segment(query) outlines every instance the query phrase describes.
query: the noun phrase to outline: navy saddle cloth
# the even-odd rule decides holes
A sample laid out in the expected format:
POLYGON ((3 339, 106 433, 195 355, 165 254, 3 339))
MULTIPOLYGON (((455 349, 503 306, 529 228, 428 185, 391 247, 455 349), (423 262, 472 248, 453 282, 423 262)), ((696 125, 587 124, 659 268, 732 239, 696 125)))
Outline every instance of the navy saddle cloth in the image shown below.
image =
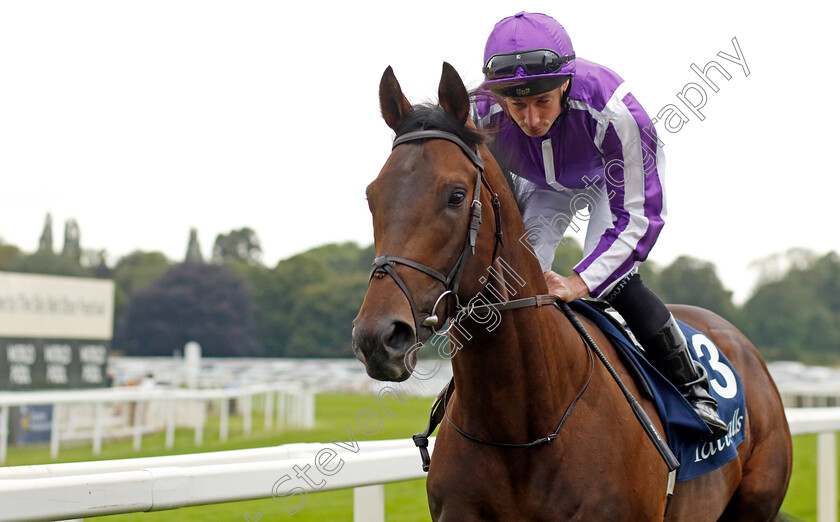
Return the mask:
POLYGON ((710 434, 710 430, 676 388, 653 367, 630 339, 624 329, 617 326, 600 310, 584 301, 576 301, 568 304, 574 311, 595 323, 616 346, 625 353, 625 361, 635 366, 646 381, 652 394, 657 412, 664 425, 669 446, 681 464, 677 474, 677 482, 687 481, 714 470, 737 457, 737 446, 745 439, 745 401, 741 380, 731 363, 706 335, 679 321, 679 325, 688 341, 690 355, 705 367, 710 381, 710 393, 717 400, 720 417, 730 426, 727 436, 711 442, 704 442, 701 437, 710 434))

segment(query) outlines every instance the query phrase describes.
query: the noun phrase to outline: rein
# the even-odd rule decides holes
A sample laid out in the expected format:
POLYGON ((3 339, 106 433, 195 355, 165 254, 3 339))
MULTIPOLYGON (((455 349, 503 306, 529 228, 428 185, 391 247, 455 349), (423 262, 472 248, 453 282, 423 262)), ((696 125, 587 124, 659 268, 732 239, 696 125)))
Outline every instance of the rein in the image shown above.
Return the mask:
POLYGON ((583 341, 590 359, 590 372, 585 383, 568 407, 554 432, 546 436, 527 443, 518 444, 489 441, 468 434, 453 423, 446 410, 446 405, 454 390, 454 377, 438 396, 432 408, 428 427, 424 432, 413 436, 414 443, 420 450, 424 472, 429 470, 428 438, 443 418, 461 435, 469 440, 486 445, 505 448, 529 448, 554 441, 568 418, 590 384, 594 369, 594 353, 604 365, 608 372, 617 383, 637 418, 656 447, 669 469, 669 500, 673 490, 673 482, 679 463, 643 409, 631 394, 577 317, 565 302, 560 302, 557 296, 546 294, 497 303, 476 306, 472 303, 462 307, 457 297, 458 287, 468 259, 474 254, 478 230, 482 222, 480 197, 483 184, 492 195, 492 202, 495 218, 495 241, 490 264, 496 261, 498 247, 502 244, 501 211, 498 196, 484 176, 484 164, 479 152, 471 149, 457 136, 449 132, 433 129, 425 129, 407 133, 396 138, 393 143, 392 150, 401 144, 428 139, 444 139, 457 145, 471 161, 477 170, 467 234, 464 247, 456 263, 445 277, 441 272, 416 261, 384 254, 374 259, 370 277, 383 277, 387 274, 393 278, 408 300, 415 323, 415 342, 418 338, 417 311, 414 300, 408 288, 394 268, 396 264, 401 264, 419 271, 443 283, 444 291, 437 299, 430 313, 422 322, 422 326, 434 328, 439 319, 435 314, 437 306, 448 294, 452 294, 456 301, 454 317, 449 318, 450 326, 435 334, 446 335, 454 325, 478 311, 493 309, 500 311, 529 307, 556 305, 570 321, 583 341))
MULTIPOLYGON (((420 451, 423 470, 428 473, 431 459, 428 450, 428 438, 435 430, 443 418, 461 435, 469 440, 486 445, 505 448, 529 448, 555 440, 573 409, 589 386, 594 370, 593 352, 597 356, 609 374, 618 385, 634 414, 670 471, 666 494, 669 501, 673 494, 675 484, 676 470, 680 467, 680 463, 658 431, 645 411, 628 389, 578 318, 567 303, 559 301, 559 297, 549 294, 544 294, 499 304, 497 310, 520 308, 531 306, 542 306, 541 301, 549 301, 562 311, 584 342, 590 361, 590 373, 584 385, 570 404, 563 416, 555 431, 551 434, 528 443, 516 444, 488 441, 469 435, 452 422, 446 410, 446 405, 454 391, 454 377, 437 397, 432 407, 427 428, 422 432, 414 435, 412 439, 420 451), (513 305, 502 309, 505 304, 513 305)), ((497 305, 485 305, 477 308, 489 308, 497 305)))
MULTIPOLYGON (((590 368, 588 376, 582 387, 565 411, 555 430, 551 434, 526 443, 507 443, 485 440, 469 434, 455 424, 449 416, 446 406, 455 388, 454 376, 437 397, 432 407, 428 425, 424 432, 413 435, 412 439, 420 451, 423 471, 428 472, 431 460, 428 450, 428 439, 444 418, 451 427, 462 436, 471 441, 489 446, 512 449, 526 449, 555 441, 574 408, 578 403, 589 386, 594 372, 594 359, 593 352, 597 352, 602 357, 597 346, 585 330, 581 324, 579 330, 575 324, 576 330, 583 341, 590 361, 590 368)), ((558 302, 560 297, 551 294, 543 294, 495 304, 477 306, 470 308, 470 313, 476 310, 494 308, 499 311, 530 307, 539 307, 547 305, 554 305, 568 316, 576 317, 567 304, 558 302)))
MULTIPOLYGON (((477 233, 482 221, 480 196, 482 184, 491 193, 496 225, 495 240, 491 263, 495 261, 499 245, 502 244, 501 215, 498 196, 484 176, 484 163, 478 151, 474 151, 455 135, 441 130, 425 129, 404 134, 394 140, 392 150, 401 144, 428 139, 443 139, 458 145, 477 169, 477 174, 471 207, 467 237, 459 259, 446 276, 441 272, 416 261, 386 254, 377 257, 373 262, 370 278, 391 276, 408 300, 415 322, 415 341, 417 337, 417 309, 413 298, 407 286, 393 267, 398 263, 419 271, 441 282, 445 289, 436 301, 430 313, 420 324, 427 327, 434 327, 439 320, 435 312, 438 305, 449 293, 456 298, 455 314, 448 327, 441 331, 434 331, 438 335, 446 335, 453 326, 476 312, 493 309, 500 311, 557 304, 558 297, 550 294, 544 294, 497 303, 478 305, 472 303, 462 306, 457 297, 458 286, 468 258, 475 253, 477 233)), ((586 382, 568 407, 557 427, 553 433, 528 443, 518 444, 487 441, 470 435, 453 423, 446 411, 446 403, 454 390, 454 378, 442 392, 433 407, 429 427, 424 434, 418 434, 413 437, 415 444, 420 448, 424 470, 428 470, 430 459, 427 448, 429 436, 441 421, 434 417, 442 410, 442 415, 457 432, 469 440, 488 445, 509 448, 528 448, 555 440, 566 421, 588 387, 594 371, 594 360, 592 347, 587 339, 580 332, 590 360, 590 371, 586 382), (442 402, 442 409, 437 408, 442 402)))
MULTIPOLYGON (((447 400, 443 401, 443 415, 451 427, 456 430, 459 434, 472 441, 491 446, 506 448, 517 448, 524 449, 551 442, 556 439, 571 413, 587 389, 591 381, 594 371, 594 359, 591 346, 584 336, 580 335, 587 350, 590 362, 589 374, 583 386, 569 405, 554 432, 546 436, 527 443, 503 443, 485 440, 470 435, 454 424, 449 415, 446 408, 447 400)), ((555 303, 558 297, 548 294, 535 297, 554 297, 555 303)), ((541 306, 539 305, 533 305, 524 304, 511 308, 517 308, 529 306, 541 306)), ((454 377, 447 386, 452 386, 454 389, 454 377)), ((526 300, 535 298, 526 298, 526 300)))

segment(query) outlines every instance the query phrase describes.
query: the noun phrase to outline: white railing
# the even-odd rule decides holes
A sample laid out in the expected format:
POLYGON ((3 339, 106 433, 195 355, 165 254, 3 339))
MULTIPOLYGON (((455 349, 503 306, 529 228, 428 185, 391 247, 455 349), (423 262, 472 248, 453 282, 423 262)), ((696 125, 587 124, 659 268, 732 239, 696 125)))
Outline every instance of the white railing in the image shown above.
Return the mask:
MULTIPOLYGON (((122 513, 162 510, 223 502, 268 498, 275 494, 283 495, 294 487, 274 487, 284 477, 296 477, 300 469, 324 466, 336 471, 316 488, 301 480, 293 484, 310 492, 354 488, 356 520, 368 522, 384 521, 384 492, 382 484, 425 477, 420 467, 419 454, 409 439, 389 441, 362 441, 337 451, 332 463, 315 459, 321 450, 337 447, 328 443, 290 444, 276 447, 187 455, 106 461, 0 468, 0 520, 54 520, 122 513), (378 498, 378 504, 369 502, 371 498, 378 498)), ((284 510, 299 508, 304 497, 292 499, 281 505, 284 510)))
POLYGON ((800 383, 793 385, 787 385, 779 389, 785 408, 833 407, 840 407, 840 383, 834 383, 830 385, 823 383, 815 383, 811 385, 800 383))
POLYGON ((254 396, 263 396, 265 430, 273 429, 276 420, 278 427, 292 427, 311 428, 314 424, 314 393, 296 385, 262 385, 227 389, 178 389, 129 387, 80 390, 21 392, 0 392, 0 465, 4 464, 7 455, 9 436, 9 412, 11 407, 31 405, 53 405, 50 444, 51 459, 57 459, 62 439, 91 439, 93 455, 100 455, 103 438, 128 434, 132 436, 134 450, 141 450, 143 434, 158 428, 149 424, 144 411, 156 407, 163 413, 166 449, 174 448, 175 429, 179 419, 175 412, 183 405, 190 411, 194 434, 194 444, 200 446, 203 442, 205 419, 208 404, 219 402, 219 436, 222 441, 227 440, 229 433, 229 401, 234 398, 242 402, 243 431, 246 436, 251 434, 253 402, 254 396), (134 404, 133 417, 129 426, 109 431, 105 421, 105 407, 109 404, 134 404), (70 409, 80 405, 87 405, 94 409, 89 429, 82 432, 65 429, 62 433, 62 419, 69 417, 70 409))
POLYGON ((836 431, 840 431, 840 407, 835 408, 786 408, 786 414, 792 435, 812 433, 817 433, 817 522, 836 522, 838 515, 837 511, 838 491, 837 447, 836 431))
MULTIPOLYGON (((334 444, 323 443, 289 444, 277 447, 151 458, 0 468, 0 520, 50 520, 144 511, 153 511, 215 503, 276 497, 285 498, 277 509, 290 510, 298 508, 309 492, 354 488, 354 521, 384 522, 384 483, 423 478, 418 451, 408 439, 334 444), (320 484, 294 479, 303 468, 312 468, 328 470, 320 484), (307 492, 288 495, 295 487, 307 492), (319 458, 330 453, 334 454, 331 459, 319 458)), ((793 434, 818 433, 817 518, 818 522, 835 522, 837 518, 837 461, 835 432, 840 431, 840 408, 787 409, 788 420, 793 434)))

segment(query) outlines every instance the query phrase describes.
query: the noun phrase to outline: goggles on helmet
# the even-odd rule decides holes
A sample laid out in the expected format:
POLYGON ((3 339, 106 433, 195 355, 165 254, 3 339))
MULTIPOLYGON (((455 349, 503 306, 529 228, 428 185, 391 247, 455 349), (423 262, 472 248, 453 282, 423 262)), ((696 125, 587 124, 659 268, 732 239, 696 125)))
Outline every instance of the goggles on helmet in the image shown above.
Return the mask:
POLYGON ((527 75, 539 75, 555 73, 559 71, 565 63, 573 61, 576 55, 561 56, 554 51, 547 49, 534 49, 532 50, 496 54, 490 57, 482 70, 487 80, 491 80, 514 77, 518 68, 522 67, 527 75))

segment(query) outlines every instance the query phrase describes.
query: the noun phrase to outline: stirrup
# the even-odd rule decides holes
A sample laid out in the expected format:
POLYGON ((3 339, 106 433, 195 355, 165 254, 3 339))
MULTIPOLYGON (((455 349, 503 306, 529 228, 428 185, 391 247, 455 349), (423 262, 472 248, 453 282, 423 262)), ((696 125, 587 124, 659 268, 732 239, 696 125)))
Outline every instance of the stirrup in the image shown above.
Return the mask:
POLYGON ((677 389, 686 399, 695 411, 711 430, 712 434, 703 438, 708 441, 713 441, 725 436, 728 434, 729 428, 719 415, 717 401, 709 394, 709 381, 704 367, 698 362, 694 361, 694 370, 699 376, 696 380, 686 383, 677 389))
POLYGON ((728 427, 717 412, 717 401, 709 393, 709 381, 704 367, 690 356, 687 341, 672 314, 664 326, 645 343, 649 358, 654 365, 679 391, 710 429, 712 433, 704 438, 711 440, 719 439, 728 433, 728 427))

